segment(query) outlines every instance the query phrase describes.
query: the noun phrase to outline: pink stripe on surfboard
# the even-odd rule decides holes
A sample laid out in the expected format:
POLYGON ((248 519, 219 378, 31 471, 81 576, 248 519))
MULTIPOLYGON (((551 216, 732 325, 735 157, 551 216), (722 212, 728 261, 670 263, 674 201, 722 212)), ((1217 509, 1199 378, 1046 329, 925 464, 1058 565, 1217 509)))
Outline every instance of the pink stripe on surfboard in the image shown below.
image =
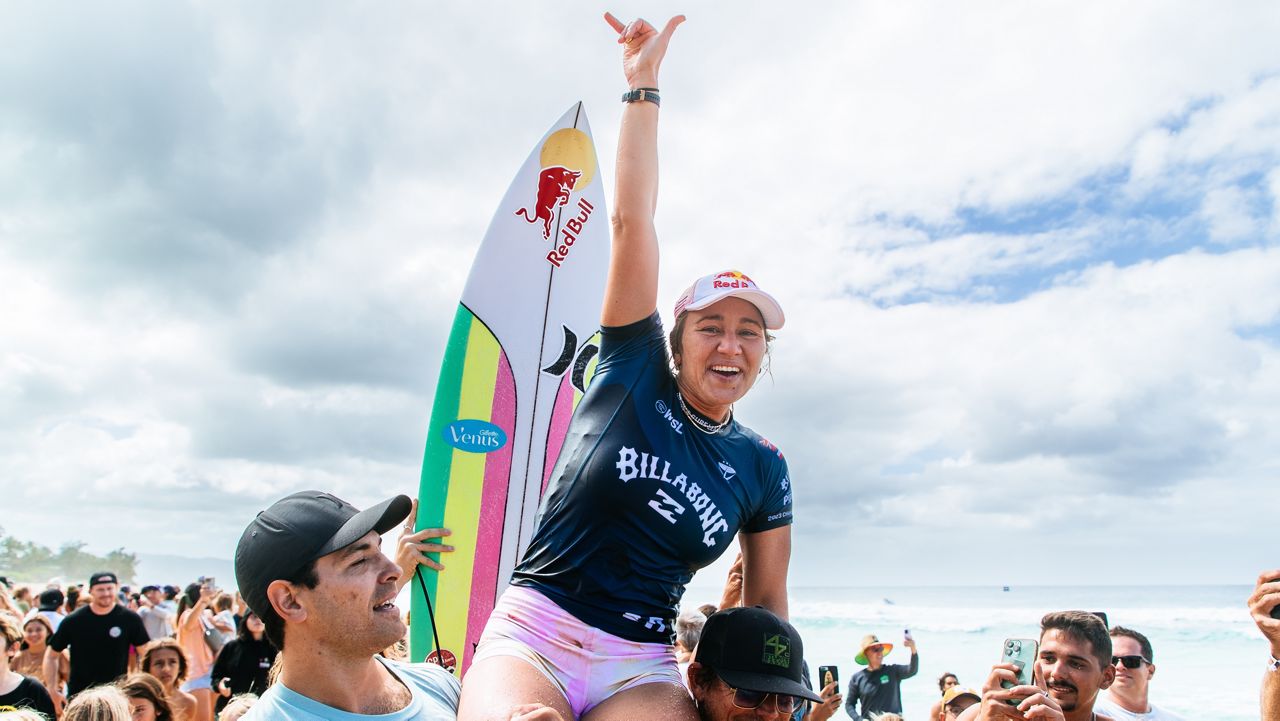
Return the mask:
POLYGON ((564 375, 554 403, 552 415, 549 424, 544 463, 544 475, 541 491, 545 493, 551 475, 566 438, 569 424, 575 409, 574 402, 574 395, 575 389, 570 381, 571 371, 564 375))
POLYGON ((503 351, 499 357, 490 422, 502 428, 507 435, 508 443, 502 448, 489 454, 486 460, 473 566, 474 572, 469 606, 465 647, 462 651, 460 671, 464 673, 469 666, 477 643, 495 603, 509 483, 512 454, 511 441, 514 437, 515 403, 515 381, 506 355, 503 351))

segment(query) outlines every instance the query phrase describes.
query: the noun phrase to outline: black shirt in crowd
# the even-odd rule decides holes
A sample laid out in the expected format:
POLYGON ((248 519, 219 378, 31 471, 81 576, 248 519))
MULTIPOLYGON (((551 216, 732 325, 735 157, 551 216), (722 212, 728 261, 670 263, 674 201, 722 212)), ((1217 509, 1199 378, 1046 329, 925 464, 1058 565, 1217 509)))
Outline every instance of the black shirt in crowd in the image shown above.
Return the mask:
POLYGON ((845 702, 846 710, 853 719, 871 719, 873 714, 888 712, 902 714, 902 708, 900 688, 901 681, 916 674, 919 667, 918 655, 912 651, 909 665, 886 664, 873 671, 869 669, 860 670, 851 678, 845 702), (860 704, 861 708, 860 715, 854 708, 860 704))
MULTIPOLYGON (((218 680, 227 678, 232 696, 248 692, 260 695, 266 690, 268 673, 276 657, 277 651, 267 640, 244 640, 237 638, 228 642, 223 648, 215 661, 211 671, 211 679, 216 692, 218 680)), ((217 706, 219 711, 230 698, 219 696, 217 706)))
POLYGON ((33 678, 24 676, 22 680, 14 690, 9 693, 0 695, 0 711, 16 710, 22 708, 29 708, 43 714, 49 719, 55 719, 54 705, 50 695, 43 685, 33 678))
POLYGON ((79 608, 64 619, 47 644, 59 652, 71 646, 70 676, 68 683, 69 696, 94 685, 111 682, 126 673, 130 646, 141 646, 151 640, 139 615, 117 604, 108 613, 101 615, 94 613, 89 605, 79 608))

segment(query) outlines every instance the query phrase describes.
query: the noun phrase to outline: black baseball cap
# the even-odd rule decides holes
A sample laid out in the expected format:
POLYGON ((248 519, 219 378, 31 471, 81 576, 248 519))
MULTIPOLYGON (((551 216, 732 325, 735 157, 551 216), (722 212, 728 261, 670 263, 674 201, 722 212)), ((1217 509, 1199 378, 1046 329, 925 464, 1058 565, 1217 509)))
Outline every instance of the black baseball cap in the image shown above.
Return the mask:
POLYGON ((260 616, 271 607, 265 592, 272 581, 289 578, 312 561, 356 542, 372 531, 382 534, 399 524, 409 515, 412 503, 408 496, 399 495, 381 502, 363 511, 330 494, 318 491, 303 491, 286 496, 258 514, 247 526, 237 545, 234 561, 236 580, 243 598, 253 612, 260 616))
POLYGON ((711 668, 730 686, 760 692, 786 694, 822 703, 822 698, 804 685, 802 678, 803 647, 800 635, 792 625, 763 607, 758 606, 750 608, 738 607, 718 611, 706 620, 695 654, 694 661, 711 668))
POLYGON ((56 588, 50 588, 41 592, 39 596, 39 606, 38 610, 42 611, 55 610, 65 602, 65 596, 62 591, 56 588))
POLYGON ((110 583, 115 584, 119 582, 115 573, 108 571, 101 571, 91 575, 88 585, 89 588, 102 583, 110 583))

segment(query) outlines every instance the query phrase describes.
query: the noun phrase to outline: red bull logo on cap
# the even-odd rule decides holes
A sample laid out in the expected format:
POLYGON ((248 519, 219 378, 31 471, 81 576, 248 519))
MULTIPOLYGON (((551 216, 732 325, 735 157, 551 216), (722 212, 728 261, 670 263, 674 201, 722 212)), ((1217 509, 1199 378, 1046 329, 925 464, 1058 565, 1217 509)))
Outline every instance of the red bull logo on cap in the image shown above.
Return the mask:
POLYGON ((755 282, 744 274, 738 271, 728 271, 714 276, 712 286, 714 289, 725 288, 756 288, 755 282))
POLYGON ((583 172, 560 166, 545 167, 539 174, 537 193, 532 216, 527 208, 519 208, 515 214, 523 216, 530 224, 542 221, 544 227, 543 234, 544 239, 550 238, 555 209, 568 203, 572 190, 583 172))

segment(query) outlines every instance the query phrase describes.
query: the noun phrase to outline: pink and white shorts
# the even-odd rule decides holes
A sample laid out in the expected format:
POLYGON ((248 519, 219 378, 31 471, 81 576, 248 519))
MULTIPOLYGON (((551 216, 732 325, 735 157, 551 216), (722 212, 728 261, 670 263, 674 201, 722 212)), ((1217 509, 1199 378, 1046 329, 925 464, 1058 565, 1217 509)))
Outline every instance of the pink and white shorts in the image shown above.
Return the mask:
POLYGON ((575 716, 579 717, 614 694, 647 683, 663 682, 682 685, 672 645, 629 641, 583 623, 537 591, 527 587, 509 586, 498 600, 481 637, 473 663, 489 657, 512 656, 523 659, 539 671, 558 688, 567 700, 575 716))

